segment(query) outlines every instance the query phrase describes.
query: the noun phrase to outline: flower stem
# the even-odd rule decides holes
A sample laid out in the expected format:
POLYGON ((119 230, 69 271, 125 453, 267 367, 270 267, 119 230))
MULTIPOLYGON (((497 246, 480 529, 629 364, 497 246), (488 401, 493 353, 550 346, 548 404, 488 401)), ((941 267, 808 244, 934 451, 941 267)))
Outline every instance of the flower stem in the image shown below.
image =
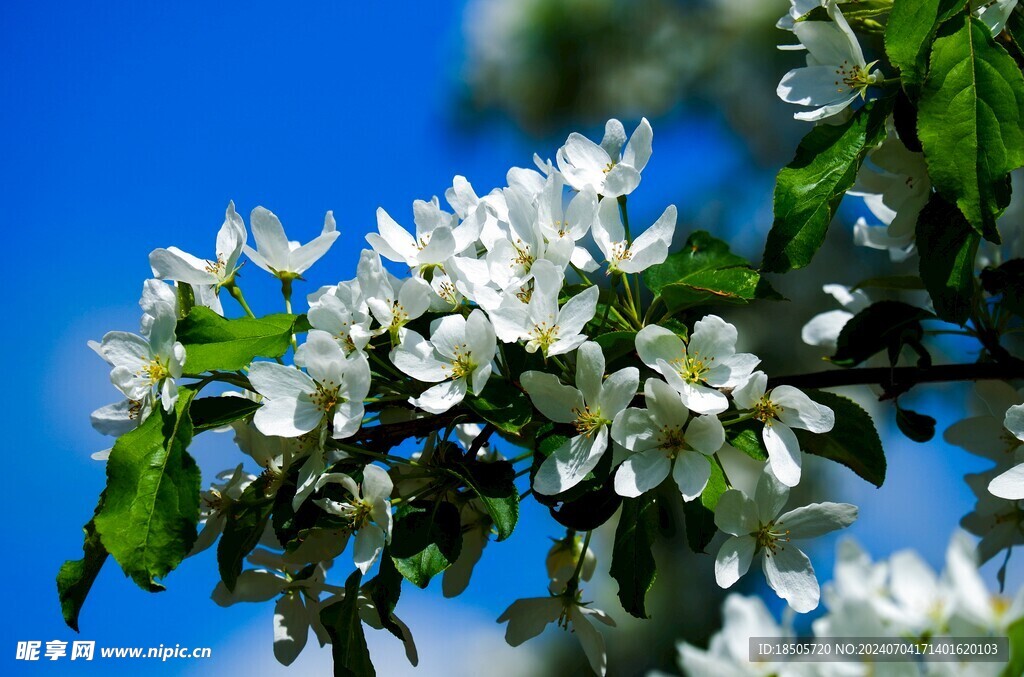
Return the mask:
POLYGON ((225 286, 225 287, 233 298, 237 301, 247 315, 251 318, 255 318, 255 315, 247 303, 240 287, 233 281, 225 286))

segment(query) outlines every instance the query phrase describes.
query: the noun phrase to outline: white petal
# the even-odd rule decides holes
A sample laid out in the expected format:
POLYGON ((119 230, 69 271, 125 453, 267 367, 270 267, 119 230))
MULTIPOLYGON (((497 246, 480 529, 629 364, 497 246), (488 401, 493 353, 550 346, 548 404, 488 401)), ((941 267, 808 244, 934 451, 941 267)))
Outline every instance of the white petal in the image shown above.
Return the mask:
POLYGON ((752 536, 745 535, 743 536, 732 536, 723 543, 716 557, 715 566, 716 583, 722 588, 729 588, 739 580, 748 570, 755 550, 756 542, 752 536))
POLYGON ((601 634, 585 615, 581 613, 579 607, 572 605, 569 610, 569 616, 577 638, 581 645, 592 669, 596 673, 602 677, 606 674, 607 666, 607 658, 604 640, 601 634))
POLYGON ((518 599, 500 615, 496 622, 508 622, 505 635, 506 640, 509 645, 515 647, 541 634, 547 625, 557 620, 563 611, 562 600, 556 597, 518 599))
POLYGON ((356 565, 364 575, 378 558, 383 549, 385 542, 385 532, 379 527, 373 524, 362 527, 356 534, 353 552, 354 561, 356 565))
POLYGON ((774 554, 766 550, 763 559, 763 569, 769 586, 798 613, 807 613, 818 606, 820 590, 812 565, 806 555, 796 547, 787 544, 778 548, 774 554))
POLYGON ((1020 464, 1001 474, 991 481, 988 487, 989 491, 995 496, 1001 498, 1011 500, 1017 500, 1024 499, 1024 464, 1020 464))
POLYGON ((461 378, 450 381, 446 381, 433 386, 425 391, 417 398, 411 398, 409 403, 432 414, 440 414, 446 412, 464 400, 468 387, 467 378, 461 378))
POLYGON ((764 443, 769 455, 769 463, 774 474, 783 484, 789 487, 793 487, 799 484, 801 476, 802 455, 797 438, 791 429, 786 424, 779 421, 773 421, 771 425, 765 425, 762 436, 764 443))
POLYGON ((717 416, 709 415, 695 417, 687 427, 684 437, 687 444, 695 450, 703 454, 710 455, 720 450, 725 442, 725 433, 724 428, 717 416))
POLYGON ((308 376, 297 369, 271 362, 261 361, 250 364, 249 379, 254 388, 263 396, 273 400, 279 398, 296 399, 300 393, 316 393, 316 385, 308 376))
POLYGON ((806 394, 791 386, 784 385, 774 388, 771 394, 771 400, 781 408, 779 418, 790 427, 805 429, 815 433, 823 433, 831 431, 835 422, 833 411, 828 407, 819 404, 810 399, 806 394))
POLYGON ((149 254, 149 262, 154 276, 160 279, 173 280, 195 285, 216 285, 219 281, 217 276, 205 270, 209 262, 193 256, 175 247, 164 249, 156 249, 149 254))
POLYGON ((288 269, 290 254, 289 243, 282 224, 276 215, 264 208, 259 206, 252 210, 250 217, 250 224, 259 254, 270 267, 279 271, 288 269))
POLYGON ((673 477, 685 501, 693 500, 699 497, 707 485, 711 474, 711 465, 708 457, 701 454, 689 451, 684 451, 677 454, 672 471, 673 477))
POLYGON ((622 154, 622 162, 631 166, 638 172, 642 172, 650 158, 652 151, 653 131, 647 119, 643 118, 631 136, 622 154))
POLYGON ((577 417, 573 410, 583 410, 585 406, 583 397, 579 390, 562 384, 556 376, 545 372, 527 371, 521 375, 521 385, 530 397, 534 405, 545 417, 556 423, 573 423, 577 417))
POLYGON ((858 517, 858 507, 850 504, 825 502, 812 504, 795 509, 780 516, 776 522, 779 529, 788 531, 790 538, 796 539, 814 538, 833 531, 850 526, 858 517))
POLYGON ((545 459, 535 475, 533 486, 534 491, 546 495, 553 495, 564 492, 579 483, 598 463, 607 446, 607 426, 602 426, 595 433, 586 436, 580 435, 571 439, 545 459))
POLYGON ((748 535, 758 529, 757 511, 755 503, 738 490, 732 489, 724 492, 714 510, 716 526, 725 533, 735 536, 741 536, 748 535))
POLYGON ((658 325, 648 325, 639 331, 635 338, 637 352, 642 362, 651 369, 658 370, 658 361, 663 360, 667 362, 677 359, 686 357, 686 346, 682 339, 673 332, 658 325))
POLYGON ((557 320, 560 329, 559 336, 563 337, 576 335, 581 332, 585 324, 594 318, 599 292, 597 286, 592 286, 568 300, 558 313, 557 320))
POLYGON ((602 386, 597 404, 603 416, 610 417, 625 409, 631 402, 636 395, 639 384, 639 370, 635 367, 626 367, 608 376, 602 386))
POLYGON ((660 449, 651 449, 631 456, 622 463, 615 474, 614 485, 616 493, 625 497, 636 497, 660 485, 670 473, 671 462, 665 452, 660 449))
POLYGON ((845 310, 833 310, 816 315, 803 326, 801 333, 801 338, 807 345, 835 348, 837 339, 841 331, 846 324, 855 315, 845 310))
POLYGON ((599 406, 601 400, 602 382, 604 378, 605 360, 601 348, 597 343, 588 341, 580 346, 577 353, 576 374, 576 386, 582 394, 586 403, 593 407, 599 406))

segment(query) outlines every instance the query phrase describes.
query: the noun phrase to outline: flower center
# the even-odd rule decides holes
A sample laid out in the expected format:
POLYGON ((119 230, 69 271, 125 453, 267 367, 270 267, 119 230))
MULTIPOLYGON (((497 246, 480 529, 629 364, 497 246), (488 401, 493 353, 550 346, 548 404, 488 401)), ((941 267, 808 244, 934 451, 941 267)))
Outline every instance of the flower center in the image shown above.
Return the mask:
POLYGON ((557 340, 560 329, 559 325, 553 323, 543 322, 534 325, 530 333, 532 341, 546 353, 547 349, 557 340))
POLYGON ((340 384, 335 384, 332 380, 324 383, 316 383, 317 391, 310 396, 313 403, 322 411, 329 414, 339 404, 348 401, 340 395, 340 384))
POLYGON ((786 529, 782 529, 782 525, 775 522, 771 521, 766 524, 761 524, 757 532, 754 534, 757 546, 766 550, 766 554, 770 556, 777 554, 778 551, 784 549, 784 544, 790 542, 790 530, 786 529))
POLYGON ((393 331, 396 331, 407 323, 410 317, 398 300, 394 300, 392 308, 392 320, 389 329, 393 331))
POLYGON ((570 227, 568 221, 561 220, 557 220, 553 222, 553 229, 556 230, 559 237, 564 237, 569 231, 570 227))
POLYGON ((220 277, 221 273, 225 270, 226 264, 220 256, 214 261, 206 261, 205 271, 220 277))
POLYGON ((427 247, 429 243, 430 239, 431 233, 426 233, 419 236, 416 245, 418 251, 421 251, 427 247))
POLYGON ((594 434, 596 430, 602 426, 610 423, 610 421, 603 417, 599 409, 591 410, 590 406, 584 406, 584 409, 573 408, 572 411, 576 417, 574 424, 575 428, 580 435, 587 436, 594 434))
POLYGON ((170 375, 168 368, 155 357, 149 363, 142 367, 137 374, 148 378, 151 385, 155 385, 170 375))
POLYGON ((466 344, 459 344, 454 347, 454 356, 450 365, 443 365, 442 368, 446 372, 450 367, 452 379, 466 378, 470 376, 477 367, 476 363, 472 359, 472 352, 466 344))
POLYGON ((669 452, 674 456, 677 452, 684 450, 686 446, 681 425, 664 425, 659 432, 659 448, 663 449, 669 452))
POLYGON ((754 406, 754 418, 762 422, 767 426, 770 426, 774 420, 779 418, 779 414, 783 411, 783 408, 769 399, 765 394, 754 406))
POLYGON ((608 162, 610 163, 607 163, 605 168, 602 170, 604 174, 608 174, 614 167, 617 163, 613 162, 608 162))
POLYGON ((672 364, 682 379, 689 383, 698 383, 704 380, 706 374, 711 368, 711 363, 715 360, 714 356, 704 359, 697 353, 693 353, 673 360, 672 364))
MULTIPOLYGON (((844 60, 837 68, 835 72, 838 78, 834 83, 837 87, 841 84, 847 88, 857 92, 864 96, 868 87, 876 82, 876 77, 870 73, 870 69, 876 62, 862 66, 855 64, 851 64, 848 60, 844 60)), ((844 93, 843 89, 839 88, 836 93, 844 93)))
POLYGON ((510 267, 522 266, 525 270, 525 272, 529 272, 535 260, 535 258, 530 250, 529 245, 523 243, 521 239, 517 238, 513 244, 516 254, 511 260, 510 267))

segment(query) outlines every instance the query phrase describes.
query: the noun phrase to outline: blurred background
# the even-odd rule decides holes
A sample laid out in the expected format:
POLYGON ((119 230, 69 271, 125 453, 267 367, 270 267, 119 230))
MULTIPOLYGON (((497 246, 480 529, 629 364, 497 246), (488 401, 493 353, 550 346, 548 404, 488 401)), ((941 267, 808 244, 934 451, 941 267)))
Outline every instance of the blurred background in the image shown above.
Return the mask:
MULTIPOLYGON (((2 407, 5 422, 3 511, 7 611, 0 623, 0 662, 5 673, 28 667, 14 661, 16 641, 92 639, 102 646, 211 646, 209 661, 37 663, 30 669, 55 674, 316 674, 329 670, 330 654, 311 643, 291 670, 273 660, 271 604, 218 608, 208 599, 218 576, 212 550, 187 561, 166 580, 167 591, 153 596, 137 589, 111 562, 102 572, 84 609, 79 638, 62 623, 53 580, 62 560, 81 557, 82 528, 104 483, 104 467, 88 455, 110 444, 89 426, 89 412, 115 399, 105 365, 85 345, 112 329, 135 330, 149 250, 172 244, 208 256, 229 199, 243 215, 259 204, 277 212, 291 236, 305 241, 319 232, 325 210, 333 209, 343 237, 311 272, 306 292, 351 276, 378 206, 410 225, 412 199, 441 195, 457 173, 466 176, 481 195, 502 184, 509 166, 531 166, 533 152, 551 159, 570 130, 600 139, 605 119, 619 116, 630 130, 643 115, 655 126, 654 156, 630 202, 634 223, 650 224, 670 202, 680 211, 677 245, 694 229, 707 229, 756 262, 771 222, 772 181, 807 129, 773 93, 780 76, 802 58, 774 47, 792 36, 773 27, 787 0, 473 0, 442 3, 222 3, 84 3, 8 0, 0 4, 0 155, 5 285, 2 407)), ((505 645, 497 617, 514 598, 544 594, 547 539, 564 533, 536 503, 527 501, 520 526, 510 541, 489 546, 466 594, 443 600, 438 582, 424 592, 407 585, 397 611, 415 633, 422 663, 414 672, 390 634, 368 631, 371 651, 381 675, 512 675, 583 674, 585 663, 576 643, 554 629, 515 651, 505 645)), ((916 445, 897 433, 890 408, 873 407, 890 462, 888 482, 878 490, 841 468, 813 462, 795 500, 832 499, 860 504, 862 518, 847 532, 880 558, 910 546, 939 568, 949 535, 974 501, 961 476, 985 468, 984 462, 938 440, 916 445)), ((721 592, 713 585, 713 557, 688 553, 682 533, 659 548, 651 621, 632 621, 617 604, 614 581, 599 573, 586 591, 621 627, 606 634, 612 675, 642 674, 651 668, 674 669, 674 642, 682 637, 701 645, 718 626, 721 592)), ((813 314, 834 307, 820 285, 897 272, 883 252, 853 248, 851 224, 861 210, 850 198, 811 268, 773 281, 790 301, 724 313, 741 327, 742 349, 758 353, 773 374, 821 369, 824 351, 800 344, 799 329, 813 314)), ((964 414, 969 388, 937 386, 917 391, 905 404, 939 419, 941 429, 964 414)), ((210 434, 199 437, 193 451, 208 481, 239 460, 228 439, 210 434)), ((240 281, 257 313, 279 311, 275 284, 249 266, 240 281)), ((835 541, 824 537, 810 554, 823 581, 830 577, 835 541)), ((607 571, 613 526, 595 535, 600 571, 607 571)), ((972 360, 968 344, 942 343, 952 359, 972 360)), ((759 573, 742 580, 743 592, 763 592, 759 573)), ((1008 588, 1021 585, 1020 567, 1010 569, 1008 588)), ((766 598, 777 612, 782 607, 769 590, 766 598)), ((852 394, 871 405, 870 391, 852 394)))

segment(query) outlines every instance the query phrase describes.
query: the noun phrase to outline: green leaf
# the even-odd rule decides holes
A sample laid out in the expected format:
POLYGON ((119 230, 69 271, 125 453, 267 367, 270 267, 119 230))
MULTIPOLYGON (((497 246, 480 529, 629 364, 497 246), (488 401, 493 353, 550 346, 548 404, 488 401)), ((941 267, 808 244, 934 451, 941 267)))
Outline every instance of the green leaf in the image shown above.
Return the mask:
POLYGON ((827 230, 844 195, 852 186, 866 153, 882 141, 885 135, 885 121, 892 107, 892 100, 876 100, 866 104, 843 125, 820 125, 813 128, 800 143, 793 161, 778 173, 774 194, 774 222, 768 236, 762 262, 762 271, 781 273, 806 266, 823 243, 827 230))
POLYGON ((68 560, 61 566, 56 579, 58 593, 63 617, 67 625, 75 631, 79 631, 78 618, 83 605, 92 585, 108 556, 95 529, 94 521, 90 520, 83 529, 85 536, 83 547, 83 558, 78 560, 68 560))
POLYGON ((711 463, 712 472, 708 484, 702 493, 699 501, 684 501, 683 506, 687 540, 690 549, 696 553, 703 553, 717 532, 717 528, 714 522, 714 510, 721 496, 727 489, 723 470, 717 460, 712 458, 711 463))
POLYGON ((769 458, 763 443, 761 431, 764 425, 752 419, 748 419, 730 425, 725 428, 726 434, 726 441, 732 446, 758 461, 765 461, 769 458))
POLYGON ((624 499, 614 539, 610 574, 619 585, 618 597, 625 611, 638 618, 648 618, 645 602, 646 595, 653 585, 656 575, 656 564, 652 551, 659 529, 659 519, 657 501, 652 491, 638 497, 624 499))
POLYGON ((919 216, 916 229, 916 241, 919 254, 920 275, 931 297, 937 314, 941 319, 961 325, 967 322, 974 304, 975 287, 974 264, 981 237, 973 230, 959 210, 937 195, 933 195, 919 216))
POLYGON ((890 60, 899 70, 904 87, 912 93, 916 93, 917 89, 924 80, 928 69, 928 53, 938 25, 946 18, 950 10, 963 5, 963 0, 895 0, 886 25, 885 38, 885 48, 890 60))
POLYGON ((452 503, 444 502, 422 501, 403 506, 396 515, 391 550, 392 559, 397 570, 408 580, 420 588, 426 588, 431 578, 442 572, 456 561, 461 551, 462 539, 459 511, 452 503))
POLYGON ((1010 655, 1009 660, 1004 670, 1000 673, 1000 677, 1014 677, 1024 674, 1024 618, 1021 618, 1011 624, 1007 629, 1007 635, 1009 639, 1010 655))
POLYGON ((801 448, 804 452, 820 456, 845 465, 865 480, 879 487, 884 483, 886 471, 886 461, 883 448, 873 421, 864 409, 848 398, 824 391, 812 390, 805 393, 813 400, 832 409, 835 415, 835 425, 831 432, 824 434, 817 434, 804 430, 795 430, 801 448))
POLYGON ((276 314, 258 318, 245 317, 227 320, 205 306, 196 306, 177 326, 177 338, 186 348, 185 374, 197 374, 214 370, 235 371, 246 367, 257 357, 273 358, 282 356, 289 348, 293 329, 299 317, 287 314, 276 314))
POLYGON ((378 613, 382 624, 391 634, 404 641, 401 627, 395 622, 393 613, 399 600, 401 592, 402 577, 396 568, 390 554, 389 548, 386 546, 381 556, 378 574, 364 586, 378 613))
POLYGON ((920 348, 920 342, 923 336, 922 320, 933 318, 932 314, 920 308, 899 301, 881 301, 873 304, 850 319, 842 329, 838 338, 836 353, 829 359, 838 366, 849 367, 857 365, 879 352, 888 350, 893 364, 904 344, 920 348))
POLYGON ((643 274, 646 286, 661 297, 669 311, 678 312, 694 306, 712 304, 743 304, 756 299, 780 300, 784 298, 776 292, 766 280, 741 257, 731 253, 727 244, 704 231, 695 231, 689 238, 681 250, 671 255, 661 264, 649 267, 643 274))
POLYGON ((227 396, 195 398, 191 405, 189 413, 193 423, 194 434, 221 427, 229 424, 234 421, 242 419, 254 413, 262 404, 242 397, 227 396))
POLYGON ((612 331, 597 335, 593 340, 600 346, 605 357, 606 363, 610 363, 619 358, 631 354, 635 349, 635 341, 636 331, 612 331))
POLYGON ((341 601, 322 607, 320 611, 320 620, 330 637, 335 677, 372 677, 376 675, 369 653, 361 621, 358 612, 358 597, 361 573, 358 569, 350 575, 345 584, 345 594, 341 601))
POLYGON ((196 537, 200 498, 200 470, 186 450, 192 439, 193 428, 187 412, 194 392, 186 388, 179 388, 177 403, 170 413, 158 406, 138 428, 120 437, 114 445, 107 463, 107 484, 103 505, 93 520, 103 545, 127 574, 142 588, 152 592, 164 589, 155 579, 164 577, 180 563, 191 549, 196 537))
POLYGON ((501 384, 495 379, 488 382, 479 396, 470 396, 465 399, 467 406, 486 421, 502 432, 513 434, 518 433, 520 429, 529 423, 532 417, 532 406, 527 396, 518 389, 501 384))
POLYGON ((979 20, 972 17, 968 9, 940 27, 931 54, 931 66, 919 100, 919 135, 933 185, 946 200, 957 205, 975 230, 993 242, 1000 242, 995 221, 1010 200, 1009 173, 1024 163, 1024 78, 1009 54, 994 41, 988 28, 979 20))
POLYGON ((683 281, 688 276, 698 272, 738 266, 749 266, 749 262, 741 256, 731 253, 728 244, 704 231, 695 231, 690 235, 685 244, 679 251, 669 255, 665 262, 650 267, 642 273, 644 283, 652 293, 658 294, 665 286, 683 281))
POLYGON ((1008 260, 997 268, 988 268, 982 271, 980 278, 983 289, 990 294, 996 296, 1001 296, 1000 305, 1015 315, 1024 317, 1024 295, 1020 294, 1024 286, 1024 259, 1017 259, 1008 260))
POLYGON ((457 475, 482 501, 496 528, 499 541, 506 539, 514 531, 519 515, 519 493, 514 483, 515 469, 509 461, 500 461, 485 463, 473 459, 455 463, 454 471, 457 475))
POLYGON ((274 503, 274 497, 266 495, 266 482, 261 478, 250 484, 237 499, 226 506, 224 528, 218 544, 217 553, 218 566, 222 580, 229 591, 233 591, 238 577, 242 570, 244 559, 259 542, 266 528, 274 503))
POLYGON ((904 435, 913 441, 921 443, 927 442, 933 438, 935 433, 936 422, 934 418, 896 405, 896 418, 897 426, 904 435))

